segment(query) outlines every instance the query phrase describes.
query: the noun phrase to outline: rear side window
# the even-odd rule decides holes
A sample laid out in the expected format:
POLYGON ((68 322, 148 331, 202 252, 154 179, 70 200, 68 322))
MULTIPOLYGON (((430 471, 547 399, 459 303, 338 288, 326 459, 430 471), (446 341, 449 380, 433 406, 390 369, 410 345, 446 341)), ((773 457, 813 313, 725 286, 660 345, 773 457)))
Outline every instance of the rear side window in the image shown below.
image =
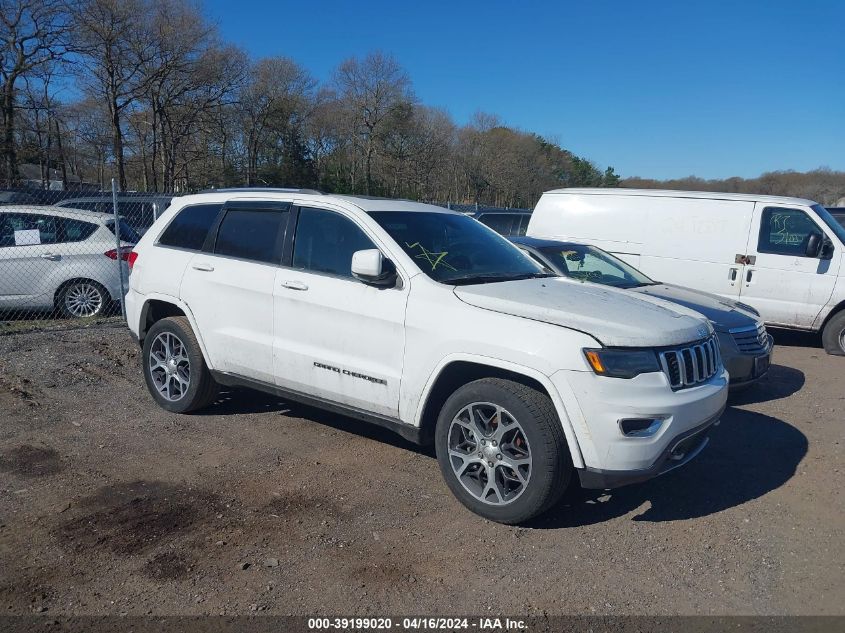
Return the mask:
POLYGON ((215 254, 268 263, 279 263, 281 258, 281 249, 280 232, 286 225, 289 212, 278 210, 259 210, 234 208, 227 210, 218 230, 214 252, 215 254))
POLYGON ((159 238, 158 243, 160 245, 193 250, 201 250, 208 234, 222 206, 218 204, 210 204, 206 205, 194 205, 183 208, 170 223, 159 238))
POLYGON ((78 242, 89 238, 97 229, 98 225, 93 223, 69 218, 57 218, 59 225, 58 242, 78 242))
POLYGON ((353 253, 359 250, 376 249, 375 245, 354 222, 334 212, 310 208, 300 208, 297 225, 293 257, 293 267, 298 269, 352 278, 351 263, 353 253))
POLYGON ((822 231, 808 215, 801 210, 788 208, 767 207, 762 212, 757 252, 801 257, 805 256, 806 246, 811 234, 823 235, 822 231))
POLYGON ((42 244, 55 244, 58 236, 58 221, 54 216, 37 214, 4 213, 0 215, 0 247, 37 245, 42 244))

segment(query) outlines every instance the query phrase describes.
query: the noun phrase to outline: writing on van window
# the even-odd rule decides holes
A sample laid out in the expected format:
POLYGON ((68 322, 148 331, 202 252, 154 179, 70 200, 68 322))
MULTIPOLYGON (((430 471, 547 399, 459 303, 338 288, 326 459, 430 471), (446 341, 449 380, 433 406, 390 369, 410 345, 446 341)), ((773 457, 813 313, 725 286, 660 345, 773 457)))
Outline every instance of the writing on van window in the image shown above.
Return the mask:
POLYGON ((796 209, 769 207, 762 212, 758 248, 758 252, 794 256, 805 256, 805 248, 810 236, 821 232, 814 222, 802 211, 796 209))
POLYGON ((444 261, 449 252, 436 252, 428 251, 423 245, 418 242, 412 244, 406 242, 407 249, 419 249, 420 253, 414 255, 415 259, 424 259, 430 266, 432 271, 437 270, 438 266, 441 266, 449 270, 456 271, 456 268, 444 261))
POLYGON ((787 245, 792 244, 800 244, 807 233, 800 229, 804 229, 804 222, 795 222, 801 218, 792 213, 773 213, 771 219, 771 234, 770 243, 787 245))

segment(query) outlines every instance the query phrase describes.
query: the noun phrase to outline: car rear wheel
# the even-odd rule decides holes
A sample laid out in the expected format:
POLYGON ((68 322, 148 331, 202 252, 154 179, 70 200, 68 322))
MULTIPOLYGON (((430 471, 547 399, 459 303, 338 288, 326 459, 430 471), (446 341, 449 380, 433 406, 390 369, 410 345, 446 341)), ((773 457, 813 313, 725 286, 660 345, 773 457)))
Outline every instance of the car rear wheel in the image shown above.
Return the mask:
POLYGON ((822 333, 822 339, 825 350, 830 354, 839 355, 845 355, 845 309, 831 317, 825 326, 822 333))
POLYGON ((469 510, 494 521, 509 524, 522 523, 544 512, 558 501, 566 489, 571 478, 572 465, 560 422, 551 402, 545 394, 517 382, 496 378, 485 378, 466 384, 453 393, 440 412, 435 433, 435 444, 441 471, 451 491, 469 510))
POLYGON ((147 386, 152 396, 161 407, 172 412, 185 413, 203 408, 212 403, 218 394, 219 386, 211 375, 205 362, 197 339, 186 317, 168 317, 157 322, 151 327, 144 340, 142 352, 142 367, 147 386))
POLYGON ((61 314, 67 318, 91 318, 101 315, 105 310, 109 302, 109 294, 101 284, 88 280, 78 280, 70 283, 63 288, 57 298, 57 306, 61 314))

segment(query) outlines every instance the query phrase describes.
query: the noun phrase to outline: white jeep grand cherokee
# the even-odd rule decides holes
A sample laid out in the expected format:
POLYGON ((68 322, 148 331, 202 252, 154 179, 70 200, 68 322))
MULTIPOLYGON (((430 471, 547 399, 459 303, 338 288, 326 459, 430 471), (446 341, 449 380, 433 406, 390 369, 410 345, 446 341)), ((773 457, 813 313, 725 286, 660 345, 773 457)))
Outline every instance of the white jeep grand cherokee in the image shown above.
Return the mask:
POLYGON ((674 304, 547 275, 514 245, 471 217, 432 205, 292 190, 220 190, 178 198, 136 245, 126 304, 129 326, 142 345, 143 372, 154 400, 168 411, 187 412, 212 404, 219 386, 250 386, 390 428, 415 442, 435 442, 440 467, 450 489, 473 512, 502 523, 522 523, 554 505, 577 472, 583 487, 609 488, 656 476, 690 460, 705 446, 708 429, 717 422, 725 406, 727 378, 710 324, 702 317, 674 304))

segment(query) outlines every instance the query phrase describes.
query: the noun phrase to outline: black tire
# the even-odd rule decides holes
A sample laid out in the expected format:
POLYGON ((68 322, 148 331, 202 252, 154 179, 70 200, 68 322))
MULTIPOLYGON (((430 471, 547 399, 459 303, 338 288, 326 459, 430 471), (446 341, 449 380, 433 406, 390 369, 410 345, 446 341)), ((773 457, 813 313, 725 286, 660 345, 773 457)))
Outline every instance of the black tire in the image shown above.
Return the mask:
POLYGON ((497 378, 484 378, 469 383, 456 390, 447 400, 439 414, 435 432, 435 447, 442 474, 452 492, 462 504, 475 513, 496 522, 507 524, 523 523, 541 514, 557 503, 569 485, 572 475, 572 463, 562 427, 553 405, 547 395, 531 387, 509 380, 497 378), (502 407, 521 427, 530 450, 531 464, 526 483, 520 494, 507 503, 496 504, 485 502, 465 488, 454 471, 449 451, 450 429, 456 416, 472 403, 491 403, 502 407))
POLYGON ((827 353, 834 355, 845 355, 845 311, 844 309, 831 317, 824 327, 822 334, 823 345, 827 353))
POLYGON ((91 280, 81 279, 66 284, 59 292, 56 297, 56 308, 62 317, 71 319, 86 318, 95 318, 104 314, 108 309, 112 301, 110 295, 103 285, 91 280))
MULTIPOLYGON (((142 369, 148 389, 158 405, 167 410, 178 413, 186 413, 204 408, 213 402, 219 393, 219 385, 213 378, 204 360, 200 346, 187 318, 182 316, 165 318, 158 321, 150 328, 144 340, 141 357, 142 369), (155 378, 151 365, 151 355, 155 344, 161 334, 171 334, 184 346, 184 354, 187 358, 188 376, 189 380, 187 388, 177 394, 174 388, 170 400, 161 392, 156 384, 156 380, 161 381, 168 375, 157 369, 155 378)), ((156 348, 156 353, 160 354, 160 348, 156 348)))

